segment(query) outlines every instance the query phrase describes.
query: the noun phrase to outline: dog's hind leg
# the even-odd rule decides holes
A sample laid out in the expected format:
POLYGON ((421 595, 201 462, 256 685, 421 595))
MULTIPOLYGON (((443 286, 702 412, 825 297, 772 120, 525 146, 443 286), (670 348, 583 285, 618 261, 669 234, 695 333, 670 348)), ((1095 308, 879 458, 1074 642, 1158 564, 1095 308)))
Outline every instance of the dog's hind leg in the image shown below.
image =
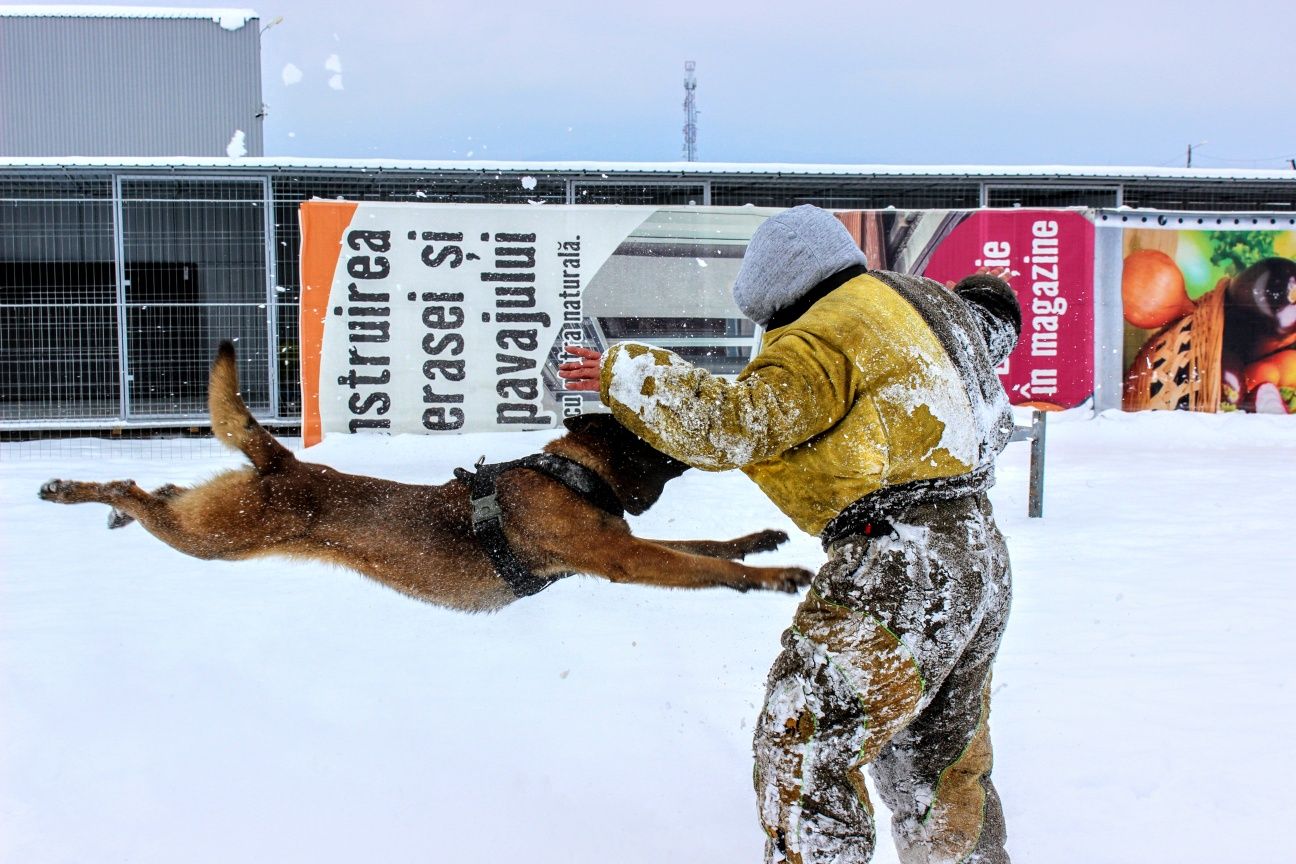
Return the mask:
POLYGON ((789 539, 785 531, 773 530, 764 530, 727 541, 693 540, 655 540, 649 541, 668 548, 687 553, 715 558, 735 560, 743 559, 746 555, 761 552, 772 551, 789 539))
POLYGON ((201 558, 224 557, 207 536, 200 535, 183 527, 171 507, 171 500, 185 490, 175 487, 162 487, 167 493, 159 497, 148 493, 131 480, 114 481, 102 483, 61 480, 51 480, 42 486, 38 494, 44 500, 63 504, 104 503, 133 520, 137 520, 154 536, 181 552, 201 558))
POLYGON ((137 515, 132 511, 150 500, 151 496, 131 480, 112 481, 107 483, 85 482, 65 480, 51 480, 41 487, 38 494, 41 499, 57 503, 69 504, 84 503, 103 503, 116 507, 120 506, 132 515, 137 515))
POLYGON ((119 527, 137 519, 153 521, 161 517, 167 506, 167 499, 179 493, 170 491, 179 487, 162 487, 163 495, 155 496, 145 491, 132 480, 122 480, 103 483, 62 480, 51 480, 42 486, 38 494, 43 500, 65 504, 90 503, 103 503, 113 508, 113 513, 110 517, 109 527, 119 527))
MULTIPOLYGON (((107 523, 108 529, 118 529, 126 526, 136 521, 134 517, 117 508, 113 507, 109 515, 107 523)), ((176 497, 188 489, 172 484, 166 484, 153 490, 151 494, 156 498, 169 499, 176 497)))

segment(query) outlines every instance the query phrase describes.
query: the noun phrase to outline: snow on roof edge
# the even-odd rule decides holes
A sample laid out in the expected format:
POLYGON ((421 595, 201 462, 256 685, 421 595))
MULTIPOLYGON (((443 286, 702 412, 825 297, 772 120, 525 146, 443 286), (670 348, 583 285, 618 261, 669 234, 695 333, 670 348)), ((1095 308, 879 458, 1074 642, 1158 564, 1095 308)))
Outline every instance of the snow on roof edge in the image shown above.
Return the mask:
POLYGON ((226 30, 238 30, 252 20, 259 20, 260 15, 254 10, 242 8, 198 8, 176 7, 67 5, 11 5, 0 7, 0 17, 61 17, 155 19, 210 19, 226 30))
POLYGON ((472 172, 599 173, 769 175, 865 177, 962 177, 984 179, 1081 179, 1104 180, 1137 179, 1248 180, 1296 181, 1296 171, 1281 169, 1172 168, 1139 166, 993 165, 908 165, 706 162, 535 161, 435 160, 269 157, 0 157, 0 168, 88 168, 159 169, 212 168, 258 170, 465 171, 472 172))

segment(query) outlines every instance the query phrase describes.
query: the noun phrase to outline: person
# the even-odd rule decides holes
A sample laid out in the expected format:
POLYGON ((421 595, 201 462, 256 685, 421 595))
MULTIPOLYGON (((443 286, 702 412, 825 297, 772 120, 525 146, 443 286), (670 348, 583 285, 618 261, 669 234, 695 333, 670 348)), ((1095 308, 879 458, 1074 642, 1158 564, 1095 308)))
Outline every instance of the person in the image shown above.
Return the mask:
POLYGON ((570 389, 596 390, 619 421, 665 453, 703 470, 742 469, 799 527, 820 537, 829 555, 783 636, 755 734, 755 782, 768 862, 862 864, 872 856, 876 832, 862 772, 867 764, 893 817, 893 833, 902 862, 1007 862, 1004 818, 994 785, 988 724, 992 665, 1010 608, 1009 558, 986 495, 995 458, 1009 440, 1013 426, 1009 402, 994 370, 1009 354, 1020 335, 1020 307, 1001 270, 980 271, 950 288, 920 277, 867 269, 865 257, 840 222, 826 210, 802 205, 769 217, 753 234, 732 290, 742 312, 766 329, 762 350, 733 381, 720 378, 660 348, 624 341, 601 353, 575 346, 560 371, 570 389))

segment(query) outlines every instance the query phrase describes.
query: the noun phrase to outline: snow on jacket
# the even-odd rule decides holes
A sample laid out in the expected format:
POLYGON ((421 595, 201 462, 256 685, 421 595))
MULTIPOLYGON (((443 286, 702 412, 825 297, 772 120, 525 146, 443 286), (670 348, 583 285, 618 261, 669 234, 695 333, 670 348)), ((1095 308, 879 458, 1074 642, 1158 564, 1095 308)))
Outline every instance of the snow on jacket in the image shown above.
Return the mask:
POLYGON ((848 504, 880 488, 919 479, 955 476, 991 463, 1010 438, 1012 421, 1008 400, 992 368, 1011 352, 1021 320, 1016 300, 1007 284, 987 276, 969 277, 951 292, 929 279, 876 271, 858 275, 821 297, 795 320, 767 332, 761 353, 732 381, 718 377, 666 350, 632 342, 615 344, 605 353, 601 373, 601 397, 621 423, 662 451, 702 470, 743 469, 800 528, 815 535, 848 504))

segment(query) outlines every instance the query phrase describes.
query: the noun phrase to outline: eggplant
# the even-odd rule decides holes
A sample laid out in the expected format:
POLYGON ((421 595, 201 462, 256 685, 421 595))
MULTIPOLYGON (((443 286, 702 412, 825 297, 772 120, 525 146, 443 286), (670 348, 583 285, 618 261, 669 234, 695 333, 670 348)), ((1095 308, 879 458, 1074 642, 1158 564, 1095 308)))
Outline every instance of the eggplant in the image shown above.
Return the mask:
POLYGON ((1296 262, 1285 258, 1271 257, 1262 260, 1244 270, 1232 279, 1227 289, 1227 301, 1230 306, 1244 312, 1264 333, 1283 336, 1296 332, 1296 262))

